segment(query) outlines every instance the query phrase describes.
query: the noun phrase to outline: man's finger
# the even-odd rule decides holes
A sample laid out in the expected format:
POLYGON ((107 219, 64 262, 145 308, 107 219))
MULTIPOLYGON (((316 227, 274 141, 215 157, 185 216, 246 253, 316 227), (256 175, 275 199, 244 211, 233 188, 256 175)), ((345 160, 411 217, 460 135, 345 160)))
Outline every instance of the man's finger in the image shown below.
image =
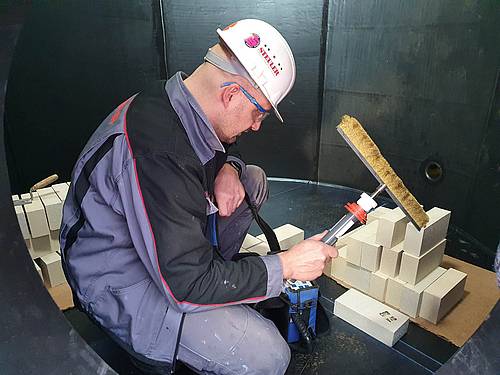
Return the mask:
POLYGON ((327 232, 327 230, 326 230, 321 233, 319 233, 309 238, 310 239, 318 241, 322 239, 327 232))

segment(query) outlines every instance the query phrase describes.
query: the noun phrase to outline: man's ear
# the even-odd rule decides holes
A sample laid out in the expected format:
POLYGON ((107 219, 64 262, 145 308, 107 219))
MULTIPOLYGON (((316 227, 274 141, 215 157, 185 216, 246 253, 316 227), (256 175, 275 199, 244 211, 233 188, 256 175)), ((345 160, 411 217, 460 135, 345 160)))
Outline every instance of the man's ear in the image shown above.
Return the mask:
POLYGON ((233 99, 234 100, 236 95, 238 94, 239 88, 236 84, 232 84, 223 88, 221 95, 222 105, 223 103, 224 108, 228 108, 228 107, 233 99))

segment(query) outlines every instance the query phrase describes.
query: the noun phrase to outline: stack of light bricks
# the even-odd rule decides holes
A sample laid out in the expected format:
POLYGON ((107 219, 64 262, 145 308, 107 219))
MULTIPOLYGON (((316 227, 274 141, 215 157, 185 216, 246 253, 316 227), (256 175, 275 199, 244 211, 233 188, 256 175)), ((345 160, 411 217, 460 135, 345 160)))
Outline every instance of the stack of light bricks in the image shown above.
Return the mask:
MULTIPOLYGON (((286 250, 305 239, 304 238, 304 231, 290 224, 286 224, 274 229, 281 250, 286 250)), ((266 255, 270 250, 270 249, 264 234, 255 237, 251 235, 247 234, 240 249, 240 253, 250 252, 252 253, 256 253, 262 256, 266 255)))
MULTIPOLYGON (((47 286, 53 287, 67 282, 62 269, 59 241, 59 233, 62 214, 62 209, 69 187, 69 183, 59 183, 47 188, 38 189, 33 195, 33 202, 20 206, 15 206, 16 213, 20 228, 30 254, 34 262, 35 267, 47 286)), ((30 194, 22 194, 21 199, 30 198, 30 194)), ((18 195, 14 195, 13 200, 19 199, 18 195)))
POLYGON ((445 269, 440 267, 443 257, 446 244, 446 238, 451 212, 435 207, 427 212, 430 220, 426 227, 418 231, 399 208, 393 209, 380 207, 368 214, 367 225, 357 228, 338 240, 339 257, 333 260, 330 267, 325 268, 325 274, 395 308, 413 318, 420 317, 436 324, 462 299, 467 274, 454 269, 445 269))

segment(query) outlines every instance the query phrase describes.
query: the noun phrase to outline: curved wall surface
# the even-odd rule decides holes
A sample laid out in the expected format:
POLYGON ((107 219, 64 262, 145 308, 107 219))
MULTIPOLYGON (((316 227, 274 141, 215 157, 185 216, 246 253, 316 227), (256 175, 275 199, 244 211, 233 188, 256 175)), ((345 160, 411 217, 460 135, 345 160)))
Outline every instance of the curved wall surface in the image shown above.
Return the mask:
POLYGON ((4 110, 4 89, 6 85, 13 50, 24 20, 25 9, 17 7, 0 14, 0 50, 2 54, 0 61, 0 218, 0 224, 0 319, 2 327, 0 331, 0 372, 7 375, 22 374, 111 374, 115 373, 80 337, 67 321, 52 300, 34 267, 21 234, 13 208, 7 170, 4 146, 3 116, 4 110))

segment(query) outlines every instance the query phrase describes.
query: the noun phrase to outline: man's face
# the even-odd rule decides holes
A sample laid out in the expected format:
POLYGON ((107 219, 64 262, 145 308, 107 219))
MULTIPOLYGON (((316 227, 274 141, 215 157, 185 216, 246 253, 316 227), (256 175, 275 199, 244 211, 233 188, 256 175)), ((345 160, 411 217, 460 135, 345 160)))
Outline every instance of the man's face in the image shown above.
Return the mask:
POLYGON ((262 122, 267 116, 272 109, 272 106, 262 93, 249 85, 247 87, 241 86, 237 83, 233 83, 227 88, 232 90, 233 95, 227 109, 224 113, 224 125, 221 127, 219 137, 224 143, 234 143, 241 134, 250 130, 255 131, 259 130, 262 122))

